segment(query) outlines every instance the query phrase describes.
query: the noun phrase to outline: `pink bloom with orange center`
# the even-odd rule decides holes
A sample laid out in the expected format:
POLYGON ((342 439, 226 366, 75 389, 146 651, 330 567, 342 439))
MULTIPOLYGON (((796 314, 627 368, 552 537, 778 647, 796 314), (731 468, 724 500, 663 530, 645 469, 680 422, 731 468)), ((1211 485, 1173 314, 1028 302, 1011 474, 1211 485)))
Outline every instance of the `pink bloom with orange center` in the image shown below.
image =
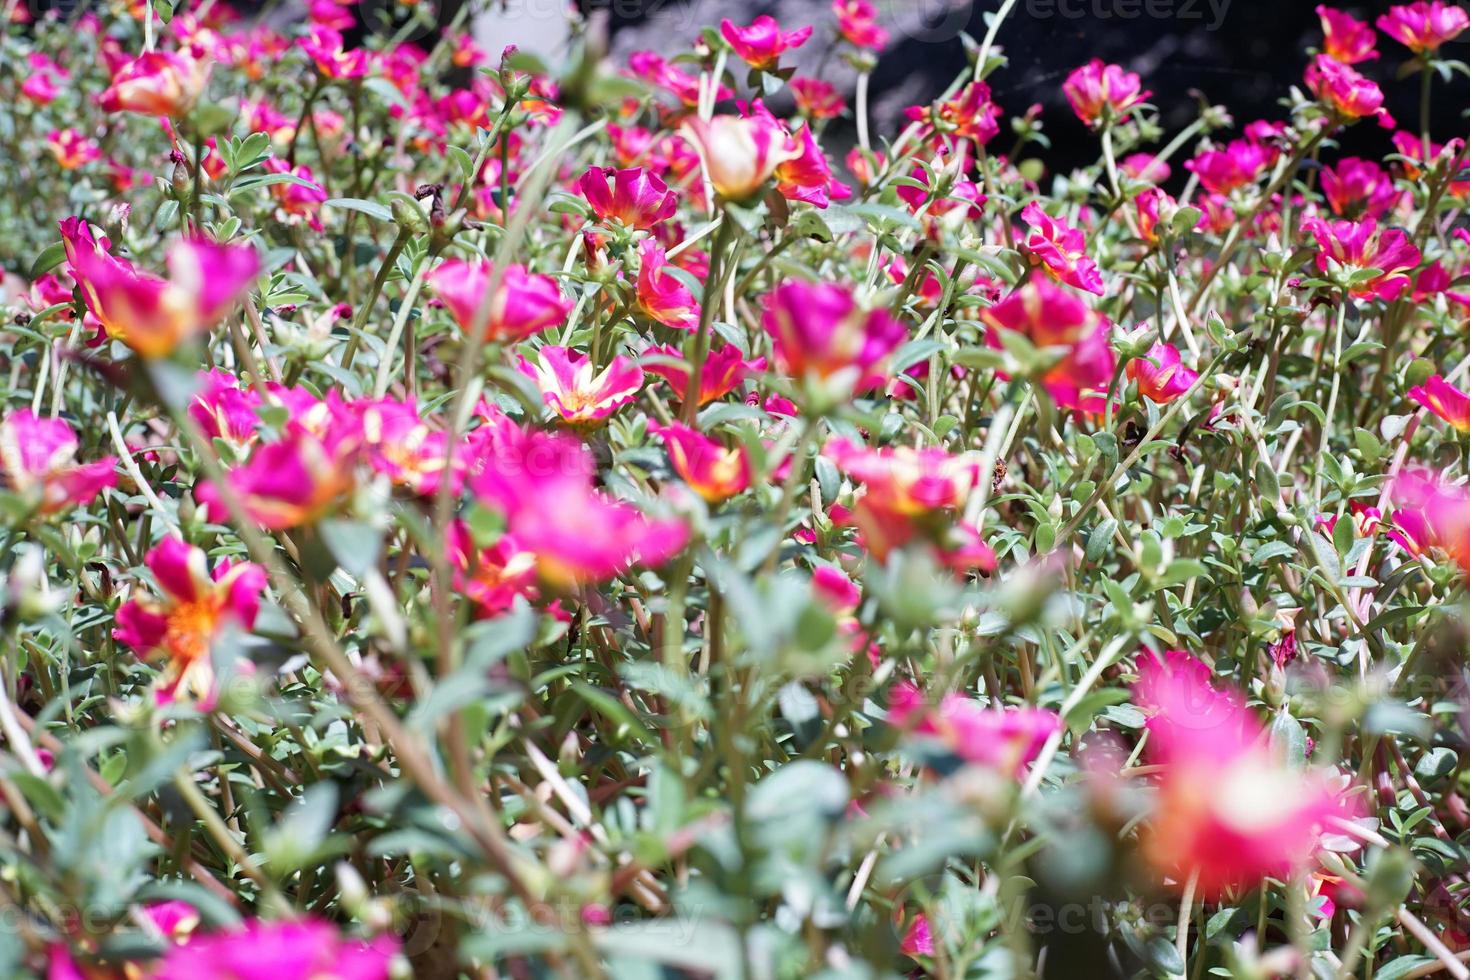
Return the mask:
POLYGON ((882 380, 889 356, 906 339, 908 331, 884 309, 865 311, 860 307, 849 288, 830 283, 814 284, 792 281, 780 285, 767 296, 762 321, 765 331, 771 336, 777 365, 783 373, 796 379, 843 382, 854 390, 882 380))
POLYGON ((1344 64, 1351 65, 1380 57, 1376 47, 1376 35, 1369 25, 1342 11, 1320 5, 1314 8, 1319 17, 1324 35, 1323 50, 1327 55, 1344 64))
POLYGON ((1122 172, 1135 179, 1161 185, 1168 180, 1172 172, 1168 163, 1158 158, 1155 154, 1144 152, 1131 154, 1119 161, 1119 167, 1122 172))
POLYGON ((179 119, 191 109, 203 91, 210 72, 208 60, 197 60, 181 52, 165 51, 151 51, 126 64, 114 74, 111 84, 98 98, 98 106, 105 112, 125 111, 179 119))
MULTIPOLYGON (((335 421, 331 424, 343 427, 352 441, 359 437, 369 465, 377 472, 387 476, 393 484, 423 497, 436 495, 449 462, 448 435, 423 418, 412 398, 405 401, 387 397, 376 399, 360 399, 337 411, 356 421, 335 421)), ((456 494, 462 489, 464 474, 469 465, 468 450, 462 446, 454 455, 450 478, 451 491, 456 494)))
POLYGON ((658 565, 682 550, 688 539, 688 529, 681 521, 651 519, 630 504, 611 498, 595 489, 593 461, 579 439, 569 434, 523 431, 511 427, 504 429, 484 467, 470 477, 470 485, 480 502, 502 514, 518 546, 535 555, 539 577, 558 590, 609 580, 636 563, 658 565))
POLYGON ((904 112, 910 120, 924 124, 924 136, 951 135, 960 139, 968 139, 983 147, 1000 131, 998 121, 1000 110, 993 100, 989 86, 983 80, 968 83, 954 98, 931 106, 911 106, 904 112))
POLYGON ((1021 246, 1022 253, 1035 265, 1041 265, 1054 280, 1097 295, 1103 295, 1103 284, 1096 262, 1085 254, 1086 240, 1081 229, 1074 228, 1046 213, 1038 202, 1032 202, 1022 210, 1021 217, 1033 230, 1021 246))
MULTIPOLYGON (((1421 135, 1399 130, 1391 138, 1397 154, 1407 159, 1400 163, 1405 176, 1411 180, 1418 180, 1423 176, 1426 159, 1421 135)), ((1454 139, 1445 144, 1430 143, 1428 162, 1433 163, 1448 157, 1453 158, 1463 149, 1463 140, 1454 139)), ((1449 186, 1448 195, 1462 199, 1470 197, 1470 179, 1452 179, 1449 186)))
POLYGON ((363 78, 368 72, 370 55, 368 51, 361 48, 346 50, 343 35, 332 27, 317 23, 312 25, 308 37, 298 40, 298 45, 312 60, 323 77, 338 80, 363 78))
POLYGON ((1058 404, 1067 408, 1097 411, 1103 407, 1100 393, 1106 390, 1113 376, 1115 359, 1109 340, 1109 326, 1081 298, 1045 279, 1029 281, 980 314, 992 331, 988 341, 995 347, 1003 346, 997 330, 1010 330, 1022 333, 1036 348, 1058 348, 1062 350, 1061 359, 1038 380, 1058 404))
POLYGON ((232 374, 218 368, 201 374, 204 383, 189 404, 188 411, 206 437, 225 441, 238 449, 246 448, 255 441, 258 435, 260 396, 252 387, 243 387, 232 374))
POLYGON ((879 174, 887 165, 887 158, 883 154, 864 150, 860 147, 854 147, 845 158, 847 169, 862 186, 866 187, 871 185, 879 174))
POLYGON ((675 196, 659 177, 642 168, 615 169, 592 167, 578 181, 578 188, 598 218, 604 222, 614 220, 629 228, 646 230, 673 216, 678 205, 675 196))
POLYGON ((1255 182, 1268 164, 1268 154, 1265 148, 1252 140, 1233 140, 1223 148, 1204 151, 1185 163, 1185 168, 1195 174, 1208 192, 1222 195, 1255 182))
MULTIPOLYGON (((258 447, 245 464, 233 468, 228 474, 229 485, 250 518, 269 530, 282 530, 310 524, 332 511, 355 485, 353 467, 362 441, 358 430, 332 425, 323 434, 292 424, 282 439, 258 447)), ((195 487, 195 498, 205 507, 210 520, 226 520, 231 514, 216 486, 206 480, 195 487)))
POLYGON ((1423 385, 1410 388, 1407 393, 1409 397, 1423 406, 1448 423, 1459 432, 1470 433, 1470 396, 1445 380, 1441 375, 1436 374, 1427 379, 1423 385))
POLYGON ((1169 227, 1178 208, 1177 202, 1170 194, 1158 187, 1149 187, 1134 198, 1135 216, 1140 236, 1144 241, 1155 246, 1162 240, 1160 229, 1169 227))
POLYGON ((1376 269, 1380 274, 1351 288, 1351 296, 1362 298, 1395 299, 1411 286, 1409 274, 1421 262, 1421 255, 1403 230, 1396 228, 1381 228, 1372 217, 1359 222, 1326 220, 1310 215, 1302 221, 1302 227, 1313 235, 1318 244, 1317 267, 1323 273, 1329 272, 1333 263, 1350 270, 1376 269))
POLYGON ((1391 7, 1387 14, 1381 15, 1376 22, 1379 29, 1417 54, 1422 55, 1435 51, 1446 42, 1454 39, 1470 25, 1470 15, 1457 4, 1433 0, 1391 7))
POLYGON ((746 490, 751 485, 751 470, 749 458, 743 446, 730 449, 697 431, 679 423, 674 423, 666 426, 652 425, 649 431, 663 441, 675 472, 709 504, 718 504, 746 490))
POLYGON ((778 191, 787 199, 805 202, 819 208, 826 208, 832 200, 846 200, 852 196, 851 188, 834 177, 826 157, 808 125, 804 125, 797 141, 801 151, 800 156, 779 165, 775 171, 778 191))
POLYGON ((1142 90, 1139 75, 1095 58, 1085 65, 1072 71, 1063 84, 1063 91, 1078 118, 1089 126, 1094 127, 1117 119, 1149 97, 1153 93, 1142 90))
POLYGON ((747 116, 717 115, 708 120, 696 116, 688 118, 678 131, 695 149, 713 188, 723 198, 736 202, 748 199, 764 185, 782 164, 802 157, 803 149, 775 118, 766 113, 747 116))
POLYGON ((1376 115, 1382 125, 1392 126, 1392 120, 1383 108, 1384 96, 1379 86, 1352 68, 1324 54, 1318 54, 1309 65, 1304 76, 1306 86, 1320 102, 1346 122, 1376 115))
POLYGON ((1055 712, 1033 707, 991 708, 958 693, 945 695, 937 705, 930 704, 913 684, 902 682, 891 692, 888 713, 889 724, 936 743, 965 762, 989 768, 1012 778, 1018 778, 1038 755, 1049 737, 1061 730, 1061 720, 1055 712))
POLYGON ((215 679, 210 652, 215 639, 230 626, 247 631, 253 627, 267 579, 264 569, 252 563, 222 560, 211 573, 205 551, 173 536, 166 537, 145 556, 144 562, 158 584, 158 595, 132 598, 118 608, 113 636, 143 656, 164 661, 155 696, 161 705, 181 700, 196 702, 207 710, 216 698, 215 679))
POLYGON ((1141 394, 1158 404, 1166 404, 1184 395, 1198 378, 1198 373, 1182 364, 1179 350, 1172 345, 1162 342, 1156 342, 1144 357, 1130 360, 1125 368, 1128 378, 1136 382, 1141 394))
POLYGON ((1470 576, 1470 490, 1462 485, 1451 484, 1432 471, 1412 470, 1399 475, 1393 482, 1390 493, 1396 508, 1390 515, 1387 535, 1417 557, 1435 548, 1443 550, 1470 576))
POLYGON ((962 507, 981 477, 981 459, 974 452, 955 455, 937 447, 917 448, 902 446, 874 449, 837 437, 827 443, 822 453, 842 471, 865 487, 864 500, 889 512, 915 517, 962 507))
POLYGON ((640 264, 636 292, 637 305, 648 316, 663 325, 682 330, 693 330, 699 324, 701 308, 692 291, 676 276, 668 271, 669 266, 664 249, 654 239, 647 239, 639 245, 640 264))
POLYGON ((838 30, 841 36, 858 48, 878 52, 888 45, 890 33, 877 22, 877 9, 870 0, 833 0, 832 7, 838 23, 838 30))
POLYGON ((223 316, 248 289, 259 273, 259 257, 250 245, 222 245, 202 239, 183 239, 170 246, 167 256, 169 280, 136 269, 131 263, 106 253, 106 238, 98 242, 83 219, 72 217, 60 223, 71 274, 78 283, 88 310, 101 322, 108 334, 145 357, 164 357, 185 340, 209 328, 223 316))
POLYGON ((41 418, 28 409, 17 409, 7 414, 0 422, 0 468, 5 486, 42 514, 50 514, 89 503, 104 489, 116 485, 116 458, 108 456, 91 463, 80 463, 75 459, 80 446, 76 433, 65 420, 58 418, 41 418))
POLYGON ((754 68, 765 70, 774 68, 778 65, 781 55, 803 45, 811 36, 813 29, 810 25, 790 32, 783 32, 775 19, 767 15, 760 15, 748 27, 738 27, 728 18, 721 20, 720 33, 736 54, 754 68))
POLYGON ((539 597, 537 590, 536 555, 520 548, 512 535, 503 535, 490 547, 476 548, 469 528, 463 521, 455 520, 450 526, 447 543, 447 558, 454 572, 454 588, 474 602, 478 616, 485 618, 498 616, 511 608, 519 596, 534 601, 539 597))
POLYGON ((272 197, 283 211, 294 218, 304 219, 307 225, 316 231, 323 231, 324 227, 319 216, 321 206, 328 198, 326 191, 315 181, 311 170, 304 165, 290 166, 283 160, 273 157, 263 163, 263 169, 270 173, 290 174, 299 180, 271 184, 268 188, 272 197))
MULTIPOLYGON (((722 398, 744 382, 747 377, 765 370, 766 362, 763 356, 746 361, 744 352, 731 343, 708 353, 702 367, 698 395, 700 405, 722 398)), ((644 352, 644 370, 666 382, 681 402, 686 398, 691 372, 689 364, 678 350, 669 346, 654 346, 644 352)))
POLYGON ((519 370, 537 384, 546 405, 565 422, 575 425, 595 425, 604 421, 620 408, 633 400, 643 385, 644 373, 638 362, 616 355, 600 373, 591 358, 560 346, 548 345, 537 350, 534 364, 523 357, 519 359, 519 370))
POLYGON ((1164 768, 1159 775, 1159 800, 1144 839, 1143 856, 1180 889, 1193 877, 1200 894, 1213 899, 1229 889, 1250 888, 1268 876, 1283 879, 1309 862, 1319 846, 1322 828, 1329 817, 1349 814, 1327 774, 1285 763, 1271 748, 1260 723, 1237 693, 1212 686, 1208 667, 1187 654, 1172 650, 1161 658, 1147 652, 1141 655, 1134 698, 1148 717, 1150 758, 1164 768))
POLYGON ((564 296, 556 280, 549 276, 529 272, 523 265, 509 264, 498 277, 491 263, 483 260, 469 261, 455 259, 444 262, 428 276, 429 284, 463 330, 468 333, 478 330, 478 336, 487 341, 498 342, 516 341, 564 323, 574 304, 564 296), (493 294, 486 295, 493 280, 497 280, 493 294))
MULTIPOLYGON (((629 55, 629 72, 635 77, 669 90, 686 106, 692 107, 698 104, 700 92, 700 82, 698 78, 670 64, 661 56, 651 51, 640 51, 629 55)), ((717 88, 716 101, 729 98, 733 93, 727 86, 722 84, 717 88)))
POLYGON ((1349 157, 1341 160, 1334 166, 1323 168, 1321 172, 1321 186, 1329 206, 1337 216, 1350 218, 1378 218, 1395 206, 1401 196, 1387 172, 1374 161, 1349 157))
POLYGON ((831 83, 819 79, 802 77, 794 79, 788 84, 798 109, 813 120, 823 120, 838 117, 846 108, 846 102, 831 83))
POLYGON ((46 141, 48 150, 52 153, 60 167, 65 170, 72 170, 99 159, 102 154, 98 144, 75 129, 69 128, 62 130, 53 130, 48 136, 46 141))
POLYGON ((387 980, 400 944, 390 935, 380 935, 366 941, 342 936, 335 926, 317 919, 308 918, 270 923, 252 919, 237 929, 195 937, 187 944, 171 947, 152 976, 154 980, 256 980, 265 976, 275 980, 387 980))

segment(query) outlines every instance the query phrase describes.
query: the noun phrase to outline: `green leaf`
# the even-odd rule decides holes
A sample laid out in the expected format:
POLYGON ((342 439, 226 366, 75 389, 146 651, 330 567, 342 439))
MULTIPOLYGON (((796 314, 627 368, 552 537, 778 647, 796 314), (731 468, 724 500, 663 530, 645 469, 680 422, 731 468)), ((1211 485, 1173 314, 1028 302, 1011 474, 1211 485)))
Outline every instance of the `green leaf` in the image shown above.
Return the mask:
POLYGON ((34 280, 45 274, 60 265, 66 258, 65 246, 63 242, 57 242, 46 247, 33 261, 30 268, 28 278, 34 280))
POLYGON ((393 223, 394 219, 392 212, 387 206, 375 202, 354 198, 331 198, 322 203, 327 206, 356 211, 367 215, 377 220, 387 223, 393 223))

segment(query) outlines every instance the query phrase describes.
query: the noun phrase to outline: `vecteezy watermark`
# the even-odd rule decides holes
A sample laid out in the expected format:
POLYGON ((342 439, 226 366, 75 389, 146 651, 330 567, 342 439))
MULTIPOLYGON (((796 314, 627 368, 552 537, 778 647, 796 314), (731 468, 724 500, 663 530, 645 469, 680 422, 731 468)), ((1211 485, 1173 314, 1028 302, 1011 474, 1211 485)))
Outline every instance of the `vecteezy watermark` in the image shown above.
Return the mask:
POLYGON ((1130 21, 1141 18, 1201 23, 1207 31, 1219 30, 1228 15, 1232 0, 1026 0, 1024 10, 1029 17, 1040 19, 1059 18, 1070 20, 1089 18, 1105 21, 1114 20, 1130 21))

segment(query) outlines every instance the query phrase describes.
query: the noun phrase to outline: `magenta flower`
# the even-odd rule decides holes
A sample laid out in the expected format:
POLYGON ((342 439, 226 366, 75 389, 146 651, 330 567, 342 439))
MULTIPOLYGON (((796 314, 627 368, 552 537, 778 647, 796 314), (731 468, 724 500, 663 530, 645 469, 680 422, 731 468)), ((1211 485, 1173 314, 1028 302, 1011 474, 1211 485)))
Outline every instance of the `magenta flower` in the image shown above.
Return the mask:
POLYGON ((676 197, 659 177, 642 168, 615 169, 592 167, 578 181, 578 187, 598 218, 604 222, 614 220, 630 228, 646 230, 673 216, 677 207, 676 197))
POLYGON ((78 463, 76 459, 79 443, 76 433, 66 421, 58 418, 43 419, 27 409, 16 409, 0 420, 0 469, 6 486, 42 514, 50 514, 90 503, 103 489, 116 485, 116 457, 108 456, 91 463, 78 463))
POLYGON ((1321 172, 1321 186, 1329 206, 1337 216, 1350 218, 1380 218, 1396 204, 1401 196, 1389 175, 1375 161, 1349 157, 1341 160, 1334 166, 1323 168, 1321 172))
POLYGON ((1376 35, 1369 25, 1342 11, 1319 5, 1315 9, 1319 17, 1324 35, 1323 50, 1327 55, 1343 64, 1350 65, 1378 58, 1379 54, 1376 50, 1376 35))
POLYGON ((1185 162, 1185 168, 1195 174, 1208 192, 1222 195, 1255 182, 1268 163, 1268 151, 1255 141, 1243 139, 1232 141, 1223 148, 1201 152, 1193 159, 1185 162))
MULTIPOLYGON (((762 356, 748 361, 739 348, 731 344, 709 352, 702 367, 698 396, 700 405, 725 397, 749 376, 765 370, 766 362, 762 356)), ((654 346, 644 352, 644 370, 664 380, 681 402, 686 398, 691 371, 681 352, 671 346, 654 346)))
MULTIPOLYGON (((666 89, 675 95, 685 106, 692 107, 698 104, 700 89, 700 79, 670 64, 661 56, 651 51, 640 51, 629 55, 629 73, 634 77, 666 89)), ((727 86, 719 84, 716 91, 716 101, 730 98, 734 94, 727 86)))
POLYGON ((510 609, 520 596, 532 601, 540 597, 537 591, 536 557, 533 553, 523 550, 511 535, 502 535, 492 546, 480 548, 475 546, 469 527, 462 521, 456 520, 450 526, 447 543, 447 558, 454 571, 454 588, 474 603, 479 616, 486 618, 497 616, 510 609))
POLYGON ((576 425, 594 425, 604 421, 620 408, 633 400, 643 385, 644 375, 639 363, 616 355, 600 373, 590 357, 559 346, 547 345, 537 350, 535 364, 522 357, 518 369, 536 384, 545 402, 563 421, 576 425))
POLYGON ((252 563, 221 561, 211 574, 204 551, 176 537, 166 537, 145 556, 145 563, 160 588, 157 596, 132 598, 117 609, 114 638, 134 649, 139 655, 164 661, 163 671, 156 686, 157 701, 164 704, 180 700, 192 701, 208 711, 217 695, 210 653, 215 638, 230 625, 245 630, 252 629, 267 582, 264 569, 252 563))
POLYGON ((1396 228, 1381 228, 1371 217, 1359 222, 1325 220, 1313 215, 1302 220, 1302 227, 1313 235, 1320 249, 1317 255, 1317 268, 1327 274, 1334 264, 1349 270, 1376 269, 1379 274, 1351 288, 1351 296, 1363 298, 1395 299, 1412 285, 1408 274, 1419 265, 1422 256, 1403 230, 1396 228))
POLYGON ((970 140, 983 147, 1000 131, 998 121, 1000 110, 993 100, 990 88, 985 82, 976 81, 968 84, 952 99, 929 106, 912 106, 904 111, 908 119, 924 124, 924 138, 944 135, 970 140))
POLYGON ((870 0, 833 0, 832 7, 838 22, 838 30, 841 36, 858 48, 877 52, 885 48, 889 40, 889 32, 877 23, 877 9, 870 0))
POLYGON ((1063 84, 1063 91, 1079 120, 1094 128, 1122 117, 1129 110, 1145 101, 1152 93, 1142 90, 1139 75, 1095 58, 1085 65, 1072 71, 1063 84))
POLYGON ((788 199, 808 203, 818 208, 826 208, 832 200, 845 200, 852 196, 851 188, 835 178, 825 155, 808 125, 802 126, 801 135, 797 141, 801 151, 800 155, 779 165, 775 171, 778 191, 788 199))
POLYGON ((737 55, 753 67, 764 70, 774 68, 778 65, 781 55, 804 44, 812 34, 813 29, 810 25, 790 32, 783 32, 775 19, 767 15, 760 15, 748 27, 738 27, 728 18, 722 20, 720 28, 721 34, 737 55))
POLYGON ((1045 279, 1033 279, 981 313, 982 319, 992 328, 988 340, 995 347, 1003 346, 997 330, 1010 330, 1022 333, 1035 348, 1057 348, 1061 357, 1038 380, 1056 402, 1066 408, 1099 411, 1104 407, 1101 395, 1107 388, 1114 372, 1115 358, 1109 339, 1109 326, 1079 297, 1045 279))
POLYGON ((257 411, 261 401, 258 393, 251 387, 242 387, 233 375, 219 368, 200 373, 204 383, 188 407, 189 413, 209 439, 222 439, 239 449, 247 447, 256 440, 259 418, 257 411))
POLYGON ((849 288, 828 283, 814 285, 792 280, 779 286, 767 296, 762 322, 772 341, 777 364, 782 372, 799 380, 821 380, 845 385, 850 391, 882 380, 888 358, 907 336, 907 329, 882 309, 866 311, 860 308, 849 288))
POLYGON ((1198 378, 1198 373, 1182 364, 1179 351, 1172 345, 1157 341, 1144 357, 1130 360, 1126 367, 1127 376, 1137 384, 1140 392, 1146 397, 1159 404, 1169 403, 1185 394, 1198 378))
POLYGON ((699 432, 678 422, 666 426, 652 425, 649 431, 664 442, 675 472, 708 503, 717 504, 746 490, 751 485, 751 469, 748 455, 742 445, 729 449, 699 432))
POLYGON ((315 23, 311 26, 309 36, 298 41, 299 46, 312 60, 323 77, 337 80, 362 78, 368 73, 370 53, 364 49, 345 50, 343 36, 338 30, 321 23, 315 23))
POLYGON ((1376 22, 1379 29, 1418 55, 1424 55, 1435 51, 1446 42, 1453 40, 1470 25, 1470 15, 1457 4, 1432 0, 1391 7, 1387 14, 1381 15, 1376 22))
POLYGON ((1459 432, 1470 433, 1470 396, 1445 380, 1441 375, 1436 374, 1427 379, 1423 385, 1410 388, 1407 393, 1409 397, 1449 424, 1459 432))
POLYGON ((1036 757, 1048 738, 1061 730, 1061 720, 1055 712, 1033 707, 992 709, 960 694, 947 694, 937 706, 926 703, 921 692, 907 681, 897 685, 890 696, 888 719, 893 726, 938 742, 965 762, 986 767, 1013 778, 1019 777, 1036 757))
POLYGON ((206 59, 195 59, 181 52, 169 51, 150 51, 121 67, 113 76, 111 84, 97 99, 98 106, 105 112, 132 112, 178 119, 191 109, 204 89, 210 73, 210 62, 206 59))
POLYGON ((743 202, 757 192, 782 164, 800 158, 804 151, 779 122, 767 112, 745 116, 717 115, 708 120, 695 116, 688 118, 678 131, 695 149, 712 186, 724 199, 743 202))
POLYGON ((264 980, 388 980, 391 961, 399 950, 398 940, 384 934, 367 941, 342 936, 335 927, 318 919, 268 923, 253 919, 237 930, 195 937, 188 944, 171 948, 153 975, 153 980, 264 980))
POLYGON ((1032 202, 1022 210, 1021 217, 1033 230, 1020 248, 1033 265, 1040 265, 1056 281, 1098 295, 1103 295, 1103 285, 1096 262, 1085 254, 1086 240, 1083 232, 1047 214, 1038 202, 1032 202))
POLYGON ((788 85, 799 110, 811 119, 822 120, 838 117, 846 108, 846 102, 831 83, 819 79, 802 77, 793 79, 788 85))
POLYGON ((701 307, 690 289, 678 278, 667 271, 669 266, 664 249, 650 237, 639 245, 640 263, 636 291, 636 297, 639 308, 652 319, 666 326, 683 330, 693 330, 700 322, 701 307))
MULTIPOLYGON (((334 509, 355 484, 353 468, 361 442, 360 431, 332 430, 324 437, 303 427, 291 426, 282 439, 257 447, 247 462, 232 469, 228 475, 230 485, 250 517, 267 529, 281 530, 310 524, 334 509)), ((195 487, 195 498, 205 507, 210 520, 227 520, 230 514, 216 486, 205 480, 195 487)))
POLYGON ((1150 759, 1164 768, 1159 777, 1159 800, 1144 839, 1144 857, 1179 886, 1195 875, 1200 894, 1213 897, 1230 888, 1250 888, 1267 876, 1281 878, 1307 863, 1318 848, 1322 826, 1329 816, 1348 815, 1343 800, 1325 773, 1286 765, 1270 748, 1259 721, 1236 692, 1214 687, 1207 665, 1185 653, 1173 650, 1160 657, 1142 653, 1133 697, 1148 717, 1150 759))
POLYGON ((1371 116, 1379 117, 1380 125, 1393 126, 1393 121, 1383 108, 1384 96, 1379 86, 1351 67, 1323 54, 1318 54, 1307 67, 1304 78, 1307 87, 1319 101, 1343 121, 1351 121, 1371 116))
POLYGON ((499 277, 495 277, 493 266, 487 260, 469 261, 455 259, 444 262, 429 275, 429 284, 463 330, 469 333, 479 328, 479 336, 488 341, 509 343, 564 323, 574 304, 562 294, 560 287, 552 277, 528 272, 522 264, 508 264, 499 277), (494 293, 486 297, 491 281, 499 279, 494 293))

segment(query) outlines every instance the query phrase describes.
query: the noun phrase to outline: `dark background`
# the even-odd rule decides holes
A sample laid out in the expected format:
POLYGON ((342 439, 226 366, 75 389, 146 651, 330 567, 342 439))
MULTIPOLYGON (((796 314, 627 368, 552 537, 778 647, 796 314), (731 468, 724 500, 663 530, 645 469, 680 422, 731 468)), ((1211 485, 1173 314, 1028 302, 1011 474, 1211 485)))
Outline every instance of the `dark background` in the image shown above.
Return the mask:
MULTIPOLYGON (((1254 120, 1285 118, 1280 101, 1301 78, 1308 59, 1306 48, 1322 42, 1315 3, 1305 0, 1230 0, 1218 16, 1208 0, 1018 0, 997 38, 1011 62, 990 77, 995 101, 1011 116, 1041 102, 1053 149, 1044 154, 1054 173, 1097 160, 1098 142, 1072 114, 1060 90, 1067 72, 1096 56, 1138 72, 1162 113, 1166 132, 1172 134, 1197 117, 1195 91, 1232 111, 1237 129, 1254 120)), ((982 13, 999 7, 999 0, 947 3, 942 0, 877 1, 883 22, 893 36, 872 77, 874 134, 891 134, 902 126, 902 107, 934 99, 966 64, 961 30, 980 40, 986 31, 982 13)), ((687 50, 702 24, 716 24, 725 16, 743 24, 766 12, 788 27, 817 24, 813 39, 795 54, 800 74, 819 74, 851 95, 855 74, 837 57, 826 56, 834 20, 828 0, 747 0, 583 0, 584 8, 602 9, 609 16, 615 54, 648 48, 670 53, 687 50)), ((1403 129, 1418 131, 1419 78, 1395 79, 1408 51, 1380 34, 1380 58, 1356 66, 1384 89, 1389 110, 1403 129)), ((1435 80, 1433 132, 1436 143, 1465 134, 1470 83, 1458 74, 1450 84, 1435 80)), ((1390 151, 1389 131, 1367 120, 1349 129, 1342 139, 1342 155, 1380 156, 1390 151)), ((1370 22, 1392 5, 1387 1, 1331 4, 1370 22)), ((1451 57, 1470 57, 1469 32, 1442 50, 1451 57)), ((1008 129, 1004 127, 996 145, 1009 147, 1008 129)))

